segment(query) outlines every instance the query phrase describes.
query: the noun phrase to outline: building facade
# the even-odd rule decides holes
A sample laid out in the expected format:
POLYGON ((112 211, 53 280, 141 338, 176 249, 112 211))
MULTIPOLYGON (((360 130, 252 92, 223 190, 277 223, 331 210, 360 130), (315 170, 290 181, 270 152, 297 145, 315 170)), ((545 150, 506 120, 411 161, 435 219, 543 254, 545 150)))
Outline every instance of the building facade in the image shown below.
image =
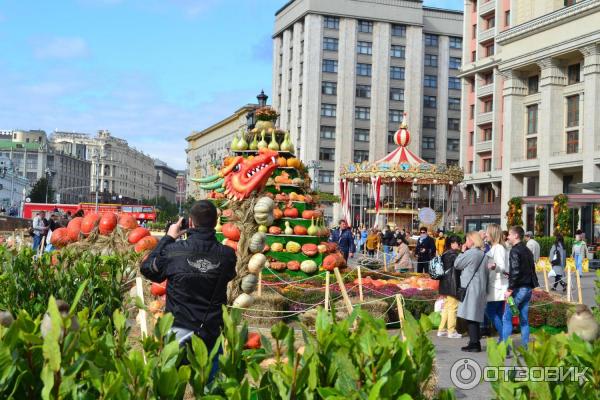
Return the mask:
POLYGON ((154 166, 156 173, 155 185, 156 187, 156 197, 165 197, 170 203, 176 203, 176 197, 178 188, 177 185, 177 171, 171 168, 163 161, 156 159, 154 166))
POLYGON ((20 208, 19 206, 25 201, 26 196, 30 189, 29 181, 17 172, 11 160, 7 157, 3 155, 0 158, 0 207, 5 209, 8 215, 17 216, 20 208))
POLYGON ((150 156, 130 146, 126 140, 114 137, 107 130, 100 130, 95 137, 88 134, 63 132, 55 131, 52 135, 50 141, 54 149, 73 156, 82 158, 91 162, 91 168, 88 194, 90 200, 94 200, 97 187, 102 202, 111 202, 115 201, 128 202, 152 198, 156 193, 154 160, 150 156))
POLYGON ((42 130, 14 130, 8 131, 6 129, 0 137, 0 151, 1 155, 11 160, 15 174, 27 180, 31 186, 46 174, 47 162, 48 145, 46 132, 42 130))
POLYGON ((50 173, 48 174, 51 186, 55 192, 55 200, 57 203, 72 204, 88 201, 90 191, 91 161, 50 148, 47 155, 47 167, 50 173))
POLYGON ((378 160, 394 149, 393 135, 406 111, 412 137, 410 149, 429 162, 458 164, 461 85, 458 76, 462 54, 462 12, 424 7, 421 1, 399 0, 380 1, 376 0, 293 0, 276 13, 273 43, 273 106, 281 113, 279 127, 290 132, 301 159, 307 164, 318 161, 319 167, 314 174, 320 190, 337 194, 340 185, 335 185, 341 164, 378 160))
POLYGON ((182 204, 186 201, 187 197, 187 186, 186 182, 187 176, 187 172, 184 170, 178 170, 177 173, 176 182, 177 186, 176 199, 176 204, 182 204))
MULTIPOLYGON (((600 174, 600 87, 600 0, 586 0, 578 2, 561 0, 529 1, 490 0, 486 2, 469 0, 465 4, 463 83, 463 100, 461 161, 466 176, 462 189, 466 202, 461 211, 465 230, 483 228, 487 222, 506 222, 507 203, 512 197, 551 198, 557 194, 581 192, 574 184, 599 181, 600 174)), ((533 230, 535 210, 531 203, 523 212, 526 228, 533 230)))

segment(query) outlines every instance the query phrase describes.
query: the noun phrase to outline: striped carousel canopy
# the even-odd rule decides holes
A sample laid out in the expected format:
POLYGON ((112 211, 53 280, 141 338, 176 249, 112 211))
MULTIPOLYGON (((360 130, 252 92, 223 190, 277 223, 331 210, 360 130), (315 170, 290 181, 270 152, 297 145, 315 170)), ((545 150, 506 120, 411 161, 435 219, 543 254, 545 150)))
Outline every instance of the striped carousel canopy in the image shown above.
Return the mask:
POLYGON ((410 142, 410 135, 406 121, 406 113, 404 113, 403 119, 398 130, 394 135, 394 141, 399 147, 385 157, 375 162, 375 164, 385 163, 392 165, 408 164, 412 166, 416 166, 427 162, 422 159, 409 150, 407 147, 410 142))

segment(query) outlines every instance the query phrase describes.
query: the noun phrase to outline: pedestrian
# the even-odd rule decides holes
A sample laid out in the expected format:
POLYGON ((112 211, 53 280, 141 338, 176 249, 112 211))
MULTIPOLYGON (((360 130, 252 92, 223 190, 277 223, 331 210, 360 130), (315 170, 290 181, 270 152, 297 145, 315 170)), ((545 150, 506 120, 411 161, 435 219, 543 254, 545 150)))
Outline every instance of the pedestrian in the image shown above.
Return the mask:
POLYGON ((491 247, 489 243, 487 242, 486 237, 486 231, 484 230, 479 230, 479 234, 481 238, 484 245, 484 247, 483 249, 486 254, 490 249, 491 247))
POLYGON ((393 261, 394 267, 396 272, 406 272, 414 268, 413 267, 411 258, 410 249, 408 245, 408 241, 402 235, 399 239, 399 243, 398 252, 393 261))
POLYGON ((356 249, 354 239, 352 232, 348 227, 347 223, 343 218, 339 222, 338 229, 334 230, 331 236, 330 241, 336 243, 339 249, 342 253, 346 262, 349 257, 353 257, 356 249))
POLYGON ((571 255, 574 259, 575 265, 581 278, 583 275, 583 271, 582 267, 584 259, 588 257, 588 251, 586 242, 583 239, 582 230, 576 230, 575 240, 572 246, 572 253, 571 255))
POLYGON ((380 242, 380 238, 378 233, 376 229, 371 229, 367 237, 366 242, 366 247, 369 257, 374 257, 375 255, 375 251, 379 248, 380 242))
POLYGON ((509 231, 506 230, 502 231, 502 235, 505 248, 507 251, 508 253, 512 247, 512 246, 508 240, 508 232, 509 231))
POLYGON ((540 255, 540 246, 538 242, 533 238, 533 232, 529 231, 528 230, 525 234, 525 239, 527 248, 532 252, 535 265, 539 261, 540 255))
POLYGON ((62 226, 57 213, 52 213, 49 220, 48 231, 46 238, 46 245, 44 251, 49 252, 53 251, 54 247, 51 243, 51 241, 52 235, 54 231, 62 226))
MULTIPOLYGON (((539 286, 532 254, 531 252, 522 241, 524 236, 523 228, 519 226, 510 227, 508 239, 512 245, 509 255, 509 267, 508 288, 505 294, 505 298, 511 297, 518 309, 520 325, 522 345, 527 348, 529 337, 528 311, 533 289, 539 286)), ((502 334, 501 338, 504 342, 509 338, 512 333, 512 321, 513 313, 508 305, 504 308, 502 334)))
POLYGON ((489 257, 487 267, 489 269, 487 295, 487 303, 485 312, 488 318, 492 323, 499 335, 501 335, 502 329, 502 318, 505 301, 504 295, 508 286, 508 280, 507 253, 502 240, 502 230, 498 224, 492 223, 486 226, 486 237, 491 246, 490 250, 487 254, 489 257))
POLYGON ((446 251, 446 247, 445 245, 446 239, 442 230, 438 230, 438 236, 435 240, 436 253, 439 257, 440 256, 446 251))
POLYGON ((456 330, 457 310, 459 302, 457 298, 457 290, 460 285, 460 278, 461 272, 454 267, 455 261, 459 254, 460 246, 460 239, 453 235, 446 238, 445 249, 441 256, 444 273, 439 285, 439 294, 444 296, 444 304, 441 313, 441 320, 437 334, 438 337, 445 336, 454 339, 463 337, 456 330))
POLYGON ((37 212, 32 222, 33 242, 32 248, 37 252, 42 242, 43 237, 47 231, 47 228, 43 221, 44 221, 45 217, 45 211, 37 212))
POLYGON ((364 225, 363 225, 360 231, 360 245, 359 250, 361 253, 365 253, 366 251, 365 246, 368 235, 368 231, 364 225))
MULTIPOLYGON (((227 285, 236 275, 235 269, 237 258, 233 250, 217 241, 215 231, 217 220, 217 211, 214 205, 205 199, 192 204, 186 240, 176 240, 187 231, 181 229, 183 218, 179 218, 178 222, 171 225, 170 229, 142 264, 141 273, 153 282, 162 282, 167 279, 166 302, 166 312, 172 313, 174 318, 172 330, 181 345, 187 344, 193 334, 202 339, 210 355, 223 328, 222 306, 227 304, 227 285)), ((218 355, 213 360, 213 365, 209 380, 215 375, 218 368, 218 355)))
POLYGON ((559 283, 563 288, 563 292, 566 292, 567 289, 566 284, 562 278, 564 274, 565 270, 566 262, 566 252, 563 235, 559 233, 555 236, 555 241, 549 252, 549 257, 553 270, 555 274, 555 279, 554 284, 551 290, 555 291, 559 283))
POLYGON ((458 317, 465 319, 468 323, 469 340, 468 345, 460 349, 467 352, 481 352, 480 335, 480 325, 484 318, 487 293, 488 276, 487 261, 487 257, 483 250, 484 244, 479 233, 474 230, 466 234, 465 242, 462 247, 463 253, 456 258, 454 265, 456 269, 462 271, 460 277, 460 291, 465 292, 464 299, 459 295, 458 317))
POLYGON ((397 244, 396 240, 393 233, 387 224, 382 233, 382 241, 384 254, 386 265, 391 263, 393 256, 393 249, 397 244))
POLYGON ((426 227, 420 227, 420 235, 416 246, 415 251, 417 262, 417 273, 429 273, 429 263, 431 259, 435 256, 436 249, 434 240, 428 235, 426 227))

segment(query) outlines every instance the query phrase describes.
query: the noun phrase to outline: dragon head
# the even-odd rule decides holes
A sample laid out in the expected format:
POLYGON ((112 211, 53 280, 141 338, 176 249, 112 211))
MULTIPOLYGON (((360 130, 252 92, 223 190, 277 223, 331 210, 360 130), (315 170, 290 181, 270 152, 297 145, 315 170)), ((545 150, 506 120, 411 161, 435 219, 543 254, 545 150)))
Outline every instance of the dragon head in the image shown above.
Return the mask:
POLYGON ((227 197, 242 200, 248 197, 253 190, 260 191, 265 186, 268 179, 277 167, 277 162, 278 152, 263 148, 259 150, 259 154, 252 159, 246 159, 240 156, 233 158, 218 174, 203 178, 191 180, 200 183, 200 188, 208 190, 214 189, 218 192, 223 192, 227 197))

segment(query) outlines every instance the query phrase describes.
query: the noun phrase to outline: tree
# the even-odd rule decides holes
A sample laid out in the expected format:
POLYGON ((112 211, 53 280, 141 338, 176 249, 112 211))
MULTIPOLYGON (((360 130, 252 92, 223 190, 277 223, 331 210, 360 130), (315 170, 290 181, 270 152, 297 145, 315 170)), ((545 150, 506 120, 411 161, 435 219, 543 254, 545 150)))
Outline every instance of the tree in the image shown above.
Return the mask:
POLYGON ((46 203, 46 198, 49 203, 53 202, 54 196, 54 191, 50 185, 48 185, 48 181, 46 177, 42 177, 35 183, 29 195, 31 202, 38 203, 46 203))
POLYGON ((157 209, 157 222, 164 223, 170 220, 175 220, 178 215, 178 208, 176 204, 170 202, 163 196, 156 198, 156 197, 149 199, 143 199, 142 204, 154 205, 157 209))

